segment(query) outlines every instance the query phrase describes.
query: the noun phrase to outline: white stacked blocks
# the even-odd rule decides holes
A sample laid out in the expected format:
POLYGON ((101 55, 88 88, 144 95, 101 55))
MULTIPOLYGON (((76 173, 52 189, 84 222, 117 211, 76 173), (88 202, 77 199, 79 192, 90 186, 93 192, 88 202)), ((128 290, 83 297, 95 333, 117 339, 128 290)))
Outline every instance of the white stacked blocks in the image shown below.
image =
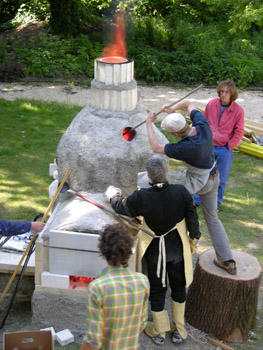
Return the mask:
MULTIPOLYGON (((101 270, 107 266, 106 260, 101 257, 98 247, 99 234, 75 232, 54 230, 50 229, 48 239, 44 240, 39 236, 35 246, 36 251, 35 272, 35 290, 39 292, 43 291, 61 294, 76 294, 86 296, 86 291, 74 289, 70 289, 70 276, 89 277, 95 278, 101 270)), ((135 251, 137 242, 137 239, 134 244, 133 253, 128 262, 129 267, 132 271, 136 271, 136 255, 135 251)))
POLYGON ((138 101, 137 84, 134 78, 134 62, 128 58, 126 62, 118 63, 114 63, 103 61, 102 58, 97 58, 94 63, 94 78, 91 83, 91 96, 90 105, 98 109, 107 109, 119 111, 131 111, 135 109, 138 101))
POLYGON ((65 346, 66 345, 74 342, 74 337, 72 333, 71 333, 69 329, 65 329, 61 331, 56 333, 53 327, 50 327, 41 329, 39 330, 43 331, 50 331, 52 336, 53 341, 57 341, 61 346, 65 346))

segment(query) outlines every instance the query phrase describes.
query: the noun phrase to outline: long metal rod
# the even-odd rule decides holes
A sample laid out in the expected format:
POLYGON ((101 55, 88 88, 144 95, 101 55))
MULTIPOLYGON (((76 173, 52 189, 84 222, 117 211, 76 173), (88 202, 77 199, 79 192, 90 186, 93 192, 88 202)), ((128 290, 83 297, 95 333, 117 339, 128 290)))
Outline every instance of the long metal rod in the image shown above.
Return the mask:
POLYGON ((109 209, 102 205, 92 200, 87 198, 71 189, 69 189, 68 192, 70 192, 81 198, 86 201, 109 213, 114 216, 127 222, 131 225, 144 232, 150 236, 153 237, 155 237, 155 235, 141 227, 129 219, 119 214, 114 211, 109 209))
MULTIPOLYGON (((189 96, 198 90, 203 87, 203 84, 200 85, 196 88, 191 91, 187 94, 181 98, 167 106, 167 108, 169 108, 173 106, 175 104, 181 101, 189 96)), ((127 134, 127 133, 131 132, 143 124, 146 123, 146 120, 143 121, 130 129, 124 132, 123 135, 127 134)), ((156 116, 163 112, 160 110, 159 112, 155 113, 155 117, 156 116)))
POLYGON ((12 237, 10 236, 9 236, 5 238, 0 244, 0 248, 12 237))
POLYGON ((29 260, 31 256, 34 251, 35 245, 35 239, 29 250, 25 261, 20 274, 18 278, 17 283, 15 287, 14 291, 11 298, 5 315, 1 322, 0 327, 1 330, 5 324, 7 318, 9 314, 14 301, 19 288, 24 274, 26 268, 28 264, 29 260))
MULTIPOLYGON (((9 281, 6 287, 1 295, 0 300, 0 304, 8 290, 16 275, 21 265, 31 246, 34 242, 37 236, 37 232, 35 230, 35 232, 25 251, 18 264, 9 281)), ((44 222, 50 210, 58 196, 66 180, 69 175, 70 171, 70 169, 68 169, 65 174, 55 194, 50 203, 43 216, 41 220, 41 222, 44 222)))

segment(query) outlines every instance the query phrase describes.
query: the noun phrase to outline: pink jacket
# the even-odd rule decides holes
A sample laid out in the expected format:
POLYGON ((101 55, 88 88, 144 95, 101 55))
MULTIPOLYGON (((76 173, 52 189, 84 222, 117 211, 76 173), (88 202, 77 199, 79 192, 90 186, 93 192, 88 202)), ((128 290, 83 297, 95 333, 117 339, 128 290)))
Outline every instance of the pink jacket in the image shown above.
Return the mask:
POLYGON ((210 100, 206 107, 204 113, 205 116, 209 122, 213 134, 214 144, 216 146, 223 146, 227 144, 230 151, 233 147, 237 146, 242 137, 244 133, 244 112, 243 108, 233 101, 229 107, 224 111, 219 123, 219 118, 221 103, 219 98, 210 100))

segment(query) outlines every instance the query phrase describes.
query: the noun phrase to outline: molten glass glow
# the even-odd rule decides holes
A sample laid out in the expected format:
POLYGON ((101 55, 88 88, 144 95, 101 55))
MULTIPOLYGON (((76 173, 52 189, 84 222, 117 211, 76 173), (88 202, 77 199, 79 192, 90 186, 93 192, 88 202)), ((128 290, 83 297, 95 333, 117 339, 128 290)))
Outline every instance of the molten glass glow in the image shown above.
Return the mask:
MULTIPOLYGON (((120 12, 119 14, 118 12, 115 22, 115 28, 112 40, 111 39, 112 43, 105 47, 103 51, 102 56, 104 59, 105 57, 118 58, 125 59, 127 56, 127 52, 125 38, 124 16, 122 12, 120 12)), ((113 63, 117 63, 112 61, 111 61, 113 63)), ((105 62, 109 62, 108 60, 105 62)), ((124 62, 126 61, 121 61, 124 62)))
POLYGON ((111 56, 109 57, 103 57, 101 60, 101 61, 111 63, 121 63, 129 61, 126 58, 122 57, 115 57, 111 56))
POLYGON ((130 130, 133 128, 129 127, 127 127, 123 129, 122 134, 124 139, 129 142, 133 140, 136 134, 136 131, 134 130, 130 130))
POLYGON ((95 279, 90 277, 74 276, 70 276, 69 287, 71 289, 86 289, 89 283, 95 279))

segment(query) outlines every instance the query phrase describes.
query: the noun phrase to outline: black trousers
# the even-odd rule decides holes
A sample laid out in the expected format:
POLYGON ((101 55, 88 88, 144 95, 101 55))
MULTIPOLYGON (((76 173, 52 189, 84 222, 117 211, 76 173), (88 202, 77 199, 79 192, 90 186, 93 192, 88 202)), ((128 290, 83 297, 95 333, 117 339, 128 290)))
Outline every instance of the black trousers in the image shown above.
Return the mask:
MULTIPOLYGON (((186 286, 184 267, 184 261, 178 262, 171 261, 166 263, 166 286, 167 286, 167 276, 171 290, 171 294, 172 300, 179 303, 183 303, 186 298, 186 291, 185 284, 186 286)), ((157 263, 152 263, 148 257, 146 260, 148 273, 148 278, 150 282, 150 294, 149 299, 151 303, 151 310, 155 312, 163 311, 165 306, 165 297, 167 288, 162 286, 162 270, 160 274, 160 278, 157 277, 157 263)))

